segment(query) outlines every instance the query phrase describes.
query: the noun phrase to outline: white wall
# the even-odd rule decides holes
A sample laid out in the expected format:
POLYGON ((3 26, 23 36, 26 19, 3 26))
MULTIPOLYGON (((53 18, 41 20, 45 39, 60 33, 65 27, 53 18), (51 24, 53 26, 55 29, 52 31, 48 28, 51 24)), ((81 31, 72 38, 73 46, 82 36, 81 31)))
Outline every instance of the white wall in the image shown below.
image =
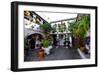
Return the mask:
MULTIPOLYGON (((14 0, 1 0, 0 3, 0 35, 1 33, 0 38, 0 73, 11 73, 10 69, 9 71, 10 67, 10 52, 11 54, 10 50, 11 52, 10 45, 10 21, 11 17, 10 10, 10 2, 14 0)), ((57 3, 68 4, 72 4, 87 5, 92 5, 96 6, 96 4, 99 8, 98 9, 100 8, 100 0, 21 0, 19 1, 25 1, 38 2, 53 3, 57 3)), ((86 72, 90 73, 95 72, 95 73, 99 73, 99 70, 100 66, 99 67, 83 68, 66 69, 57 70, 53 70, 47 71, 49 70, 41 71, 34 71, 37 73, 41 73, 39 72, 44 73, 52 73, 50 72, 54 73, 57 72, 62 73, 60 72, 67 73, 81 73, 79 72, 84 73, 88 73, 86 72)), ((100 52, 100 48, 98 48, 99 53, 100 52)), ((97 13, 100 13, 100 9, 99 12, 97 13)), ((100 16, 100 14, 97 15, 100 16)), ((99 20, 100 18, 100 17, 98 18, 99 20)), ((99 21, 98 25, 100 23, 99 21)), ((98 26, 99 28, 100 26, 100 25, 98 26)), ((97 36, 100 37, 100 35, 97 36)), ((100 38, 98 39, 99 41, 100 39, 100 38)), ((98 54, 99 56, 100 54, 100 53, 98 54)), ((29 72, 32 73, 32 71, 29 72)), ((100 32, 100 29, 98 29, 99 30, 100 32)), ((19 0, 15 0, 17 1, 19 0)), ((100 61, 100 57, 99 60, 100 61)), ((100 64, 100 62, 98 63, 100 64)))

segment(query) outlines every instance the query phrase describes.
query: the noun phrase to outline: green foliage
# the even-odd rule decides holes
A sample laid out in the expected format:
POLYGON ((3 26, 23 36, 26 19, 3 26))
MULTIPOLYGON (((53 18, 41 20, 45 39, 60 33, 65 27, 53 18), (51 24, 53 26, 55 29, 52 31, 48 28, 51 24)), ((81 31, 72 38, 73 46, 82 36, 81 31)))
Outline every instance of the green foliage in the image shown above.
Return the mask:
POLYGON ((78 24, 74 21, 75 22, 69 23, 71 25, 68 26, 68 30, 71 31, 72 35, 73 33, 74 35, 77 28, 78 24))
POLYGON ((57 25, 55 25, 57 24, 53 25, 52 30, 52 32, 56 32, 56 29, 57 25))
POLYGON ((50 46, 50 41, 46 39, 45 38, 42 42, 44 48, 46 48, 50 46))
POLYGON ((79 37, 84 38, 86 34, 87 30, 89 30, 90 26, 90 20, 89 16, 85 15, 87 16, 83 16, 82 19, 81 18, 77 31, 79 32, 76 34, 79 34, 79 37))
POLYGON ((76 22, 70 23, 69 29, 72 33, 74 36, 79 36, 77 37, 84 38, 85 36, 87 31, 89 30, 90 26, 90 15, 83 15, 82 17, 81 15, 81 20, 79 20, 76 22))
POLYGON ((59 32, 63 32, 64 30, 64 26, 60 24, 59 23, 58 28, 59 32))
POLYGON ((56 32, 56 30, 57 28, 59 32, 63 32, 66 31, 66 27, 65 23, 61 23, 61 24, 57 24, 53 25, 52 29, 53 27, 53 30, 51 31, 56 32), (58 29, 57 26, 58 25, 58 29))
POLYGON ((44 32, 50 32, 52 29, 51 24, 47 23, 43 24, 41 24, 40 27, 43 31, 44 29, 44 32))
POLYGON ((63 43, 66 44, 68 40, 68 38, 66 36, 63 43))

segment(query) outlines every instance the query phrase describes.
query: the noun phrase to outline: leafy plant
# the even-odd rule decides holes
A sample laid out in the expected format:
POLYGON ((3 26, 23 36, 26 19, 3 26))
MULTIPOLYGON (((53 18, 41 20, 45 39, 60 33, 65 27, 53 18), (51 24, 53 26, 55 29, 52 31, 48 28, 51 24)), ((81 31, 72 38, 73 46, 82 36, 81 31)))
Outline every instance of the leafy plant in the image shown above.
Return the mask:
POLYGON ((90 27, 90 15, 85 15, 81 16, 81 19, 80 20, 75 22, 75 20, 72 24, 71 22, 69 26, 69 31, 72 31, 70 32, 74 35, 72 36, 77 36, 81 38, 84 38, 86 34, 87 30, 88 31, 90 27))
POLYGON ((40 27, 43 31, 44 29, 44 32, 50 32, 52 29, 51 25, 48 23, 44 23, 46 24, 41 24, 40 27))
POLYGON ((58 28, 59 32, 63 32, 64 29, 62 25, 60 24, 59 23, 58 28))
POLYGON ((83 16, 82 19, 81 18, 77 31, 78 31, 77 35, 78 33, 80 38, 85 38, 86 34, 90 27, 90 16, 86 15, 87 16, 83 16))
POLYGON ((65 37, 64 42, 63 42, 66 46, 66 44, 68 40, 69 39, 65 37))
POLYGON ((53 24, 52 31, 53 33, 57 31, 56 30, 57 24, 55 24, 54 26, 53 24))
POLYGON ((42 42, 44 48, 46 48, 50 45, 50 41, 46 39, 45 38, 42 42))
POLYGON ((72 22, 74 23, 70 23, 69 27, 69 31, 71 31, 72 35, 77 38, 79 44, 78 44, 74 46, 83 47, 84 45, 84 39, 86 36, 87 31, 90 29, 90 15, 86 14, 83 14, 85 15, 81 15, 79 18, 80 18, 78 21, 78 18, 76 19, 77 21, 72 22))

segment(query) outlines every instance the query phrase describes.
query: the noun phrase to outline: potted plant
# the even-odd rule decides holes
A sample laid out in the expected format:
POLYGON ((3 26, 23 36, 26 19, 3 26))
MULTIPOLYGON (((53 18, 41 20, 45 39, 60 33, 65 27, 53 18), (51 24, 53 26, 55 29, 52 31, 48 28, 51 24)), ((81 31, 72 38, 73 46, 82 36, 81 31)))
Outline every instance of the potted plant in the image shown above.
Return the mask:
POLYGON ((37 55, 39 59, 40 60, 44 60, 45 56, 45 53, 43 49, 40 49, 37 54, 37 55))
POLYGON ((78 15, 78 18, 77 17, 76 22, 71 23, 71 24, 69 28, 69 29, 71 32, 73 36, 74 36, 78 43, 75 45, 78 49, 79 47, 81 51, 84 51, 85 49, 85 45, 84 40, 86 36, 87 31, 90 29, 90 16, 85 14, 86 15, 82 14, 84 15, 78 15), (78 19, 79 17, 81 19, 78 19))
POLYGON ((86 34, 89 29, 90 25, 90 16, 89 15, 85 15, 83 16, 82 16, 81 20, 80 20, 78 28, 76 32, 76 33, 78 36, 80 40, 79 39, 80 49, 81 51, 85 51, 86 50, 85 46, 85 42, 84 41, 86 37, 86 34))
POLYGON ((45 39, 42 41, 43 47, 44 48, 42 48, 48 56, 49 53, 50 55, 50 51, 52 48, 51 43, 49 39, 45 39))

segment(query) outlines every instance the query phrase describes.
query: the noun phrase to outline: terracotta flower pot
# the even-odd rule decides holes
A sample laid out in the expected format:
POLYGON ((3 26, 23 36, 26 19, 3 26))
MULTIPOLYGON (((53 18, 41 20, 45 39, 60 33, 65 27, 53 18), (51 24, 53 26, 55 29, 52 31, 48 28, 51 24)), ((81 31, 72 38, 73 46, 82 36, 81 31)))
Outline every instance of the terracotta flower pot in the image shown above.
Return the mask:
POLYGON ((38 55, 39 60, 44 60, 45 56, 45 54, 44 50, 40 50, 37 55, 38 55))
POLYGON ((85 49, 84 47, 80 47, 80 49, 83 53, 85 49))

